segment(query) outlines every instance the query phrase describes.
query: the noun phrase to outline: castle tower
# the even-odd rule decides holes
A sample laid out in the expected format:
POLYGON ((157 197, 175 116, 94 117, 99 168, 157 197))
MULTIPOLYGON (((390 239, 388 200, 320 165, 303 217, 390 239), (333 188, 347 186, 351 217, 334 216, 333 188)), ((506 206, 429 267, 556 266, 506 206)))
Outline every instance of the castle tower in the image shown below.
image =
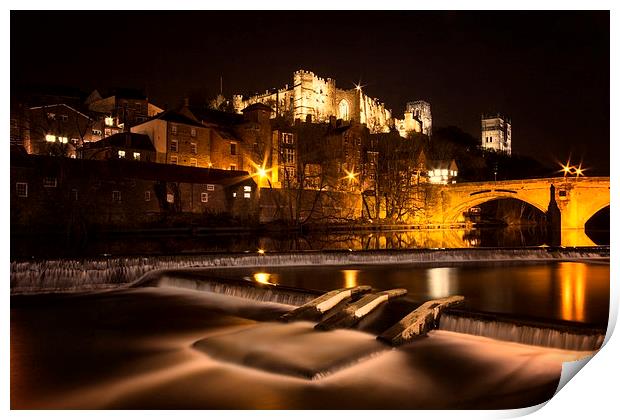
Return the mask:
POLYGON ((314 98, 314 87, 313 85, 314 75, 311 71, 299 70, 294 73, 293 80, 294 98, 293 102, 294 110, 294 119, 299 119, 306 122, 307 115, 311 115, 311 118, 315 121, 317 117, 315 109, 314 98))
POLYGON ((430 103, 423 100, 416 101, 406 103, 406 108, 405 112, 411 112, 414 118, 421 122, 422 128, 422 133, 430 137, 432 134, 432 119, 431 108, 430 103))
POLYGON ((483 115, 481 119, 481 140, 483 149, 492 150, 510 155, 511 153, 511 120, 504 115, 498 114, 483 115))

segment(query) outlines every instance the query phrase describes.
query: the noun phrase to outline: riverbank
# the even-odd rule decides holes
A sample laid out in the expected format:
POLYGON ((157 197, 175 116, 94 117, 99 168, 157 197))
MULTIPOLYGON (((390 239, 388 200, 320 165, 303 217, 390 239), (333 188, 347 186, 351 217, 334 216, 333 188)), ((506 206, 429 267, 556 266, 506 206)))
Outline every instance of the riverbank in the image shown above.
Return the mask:
POLYGON ((413 264, 501 262, 530 262, 592 260, 608 261, 610 253, 609 246, 572 248, 558 247, 450 249, 384 250, 354 251, 313 251, 273 253, 269 252, 239 253, 215 253, 199 255, 142 256, 120 257, 76 258, 40 260, 16 260, 11 262, 10 284, 11 295, 79 292, 127 287, 154 270, 167 270, 189 268, 265 267, 333 265, 413 264))

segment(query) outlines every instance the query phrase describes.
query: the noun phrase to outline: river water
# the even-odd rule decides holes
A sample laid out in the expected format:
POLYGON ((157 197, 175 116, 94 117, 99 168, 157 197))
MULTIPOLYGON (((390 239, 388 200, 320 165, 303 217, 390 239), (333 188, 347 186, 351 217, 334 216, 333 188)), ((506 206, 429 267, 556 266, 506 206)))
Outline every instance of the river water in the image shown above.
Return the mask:
MULTIPOLYGON (((432 331, 426 338, 394 349, 376 340, 375 335, 361 330, 314 331, 313 324, 302 322, 287 324, 273 322, 282 314, 294 307, 180 288, 146 287, 77 295, 11 297, 11 408, 288 408, 377 408, 518 408, 540 403, 552 397, 560 377, 561 363, 584 357, 588 352, 534 346, 441 330, 432 331)), ((503 264, 443 264, 432 266, 336 266, 201 270, 206 282, 209 278, 245 280, 321 290, 365 284, 382 289, 407 287, 411 299, 420 300, 463 293, 470 309, 554 321, 568 321, 604 329, 607 323, 609 296, 609 264, 604 261, 503 264)))

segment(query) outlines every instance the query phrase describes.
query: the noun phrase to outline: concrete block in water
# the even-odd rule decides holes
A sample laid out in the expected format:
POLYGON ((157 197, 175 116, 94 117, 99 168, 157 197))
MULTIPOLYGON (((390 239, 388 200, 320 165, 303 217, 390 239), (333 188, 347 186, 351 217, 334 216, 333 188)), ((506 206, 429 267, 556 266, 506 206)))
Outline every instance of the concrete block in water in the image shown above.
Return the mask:
POLYGON ((340 311, 327 318, 315 326, 315 329, 324 330, 331 330, 339 328, 349 328, 353 326, 369 313, 377 307, 390 299, 405 295, 408 291, 405 289, 393 289, 376 293, 365 295, 357 301, 348 305, 340 311))
POLYGON ((423 304, 407 315, 400 321, 381 334, 378 339, 389 343, 395 346, 403 344, 421 335, 425 334, 436 326, 442 310, 450 306, 460 303, 464 300, 463 296, 457 295, 439 299, 428 301, 423 304))
POLYGON ((344 300, 360 294, 368 293, 372 288, 369 286, 357 286, 350 288, 345 288, 333 290, 324 294, 313 300, 285 314, 280 318, 282 321, 305 320, 310 320, 315 319, 328 311, 344 300))

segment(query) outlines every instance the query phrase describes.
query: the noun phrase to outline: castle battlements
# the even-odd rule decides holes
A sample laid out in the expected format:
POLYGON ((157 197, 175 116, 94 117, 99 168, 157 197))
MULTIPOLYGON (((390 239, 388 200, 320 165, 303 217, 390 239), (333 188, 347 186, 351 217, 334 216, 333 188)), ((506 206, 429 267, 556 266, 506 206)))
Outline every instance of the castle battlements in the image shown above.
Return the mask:
POLYGON ((387 109, 385 103, 378 98, 372 98, 354 88, 338 88, 334 78, 323 78, 308 70, 300 69, 293 72, 293 85, 286 84, 283 88, 267 90, 263 93, 245 97, 235 94, 233 102, 236 111, 238 112, 245 107, 258 102, 274 107, 278 115, 290 118, 292 122, 297 119, 304 121, 309 119, 314 122, 326 122, 332 117, 346 121, 354 120, 367 125, 372 132, 386 132, 396 126, 403 136, 410 131, 423 131, 430 134, 431 115, 430 110, 430 104, 424 101, 408 102, 406 111, 412 111, 413 120, 418 121, 412 123, 394 119, 391 109, 387 109))

